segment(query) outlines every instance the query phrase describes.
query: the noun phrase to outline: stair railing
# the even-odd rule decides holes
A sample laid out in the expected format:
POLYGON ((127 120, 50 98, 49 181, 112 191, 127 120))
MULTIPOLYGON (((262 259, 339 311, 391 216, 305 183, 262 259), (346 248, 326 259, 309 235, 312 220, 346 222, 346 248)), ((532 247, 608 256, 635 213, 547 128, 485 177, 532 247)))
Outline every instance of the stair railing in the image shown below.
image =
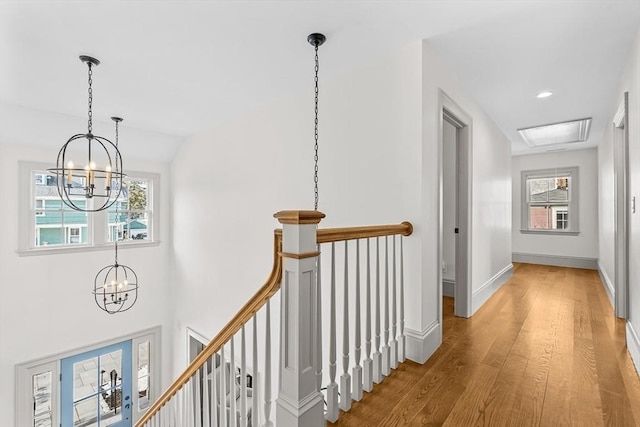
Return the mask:
POLYGON ((407 222, 391 225, 325 229, 316 229, 324 214, 316 211, 282 211, 274 215, 284 227, 274 232, 274 258, 272 271, 264 285, 190 364, 137 422, 134 426, 183 427, 226 427, 273 426, 272 402, 273 388, 277 387, 275 419, 278 427, 301 426, 320 426, 337 420, 339 410, 349 411, 352 400, 361 400, 363 391, 369 391, 404 360, 404 290, 402 237, 412 234, 413 226, 407 222), (337 307, 342 304, 342 373, 339 387, 336 381, 337 307), (336 298, 336 245, 343 241, 343 299, 336 298), (271 298, 278 293, 280 298, 280 340, 271 333, 271 298), (321 245, 330 245, 331 263, 323 267, 320 257, 321 245), (279 349, 279 371, 272 369, 272 348, 279 349), (323 314, 328 314, 330 327, 323 346, 323 314), (365 353, 362 357, 362 302, 364 306, 365 353), (330 271, 330 286, 323 286, 321 278, 325 269, 330 271), (376 270, 372 272, 370 259, 374 240, 376 270), (353 304, 349 304, 352 284, 355 288, 353 304), (379 256, 383 242, 380 238, 384 238, 384 259, 379 256), (361 276, 361 265, 366 257, 366 268, 361 276), (329 306, 322 307, 322 299, 329 299, 329 306), (360 244, 364 240, 367 249, 361 251, 360 244), (355 267, 354 271, 349 270, 349 259, 355 267), (383 271, 379 266, 382 258, 385 266, 383 271), (258 354, 260 341, 264 353, 258 354), (328 369, 323 369, 323 360, 327 361, 328 369), (247 348, 252 356, 247 360, 247 348), (375 344, 372 355, 372 337, 375 344), (383 319, 384 329, 379 329, 383 319), (247 344, 247 329, 250 336, 247 344))

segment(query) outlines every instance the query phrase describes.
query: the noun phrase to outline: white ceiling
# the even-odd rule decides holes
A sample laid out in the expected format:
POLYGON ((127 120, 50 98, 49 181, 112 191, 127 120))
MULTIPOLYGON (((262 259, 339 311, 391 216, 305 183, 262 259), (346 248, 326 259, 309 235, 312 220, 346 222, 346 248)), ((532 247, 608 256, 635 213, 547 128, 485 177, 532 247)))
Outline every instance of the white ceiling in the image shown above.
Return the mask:
POLYGON ((414 41, 428 38, 460 80, 513 142, 513 154, 533 152, 521 141, 515 129, 593 116, 592 136, 586 143, 570 145, 574 148, 596 145, 615 102, 615 92, 624 63, 640 25, 640 0, 486 1, 482 0, 412 1, 162 1, 0 1, 0 141, 58 147, 72 134, 82 132, 86 115, 86 67, 76 58, 85 53, 103 61, 94 71, 94 113, 98 126, 112 126, 107 117, 118 115, 124 116, 128 138, 145 136, 151 143, 137 147, 138 151, 167 162, 182 139, 285 96, 309 89, 313 56, 305 37, 312 32, 324 32, 329 40, 321 50, 323 80, 347 71, 414 41), (553 97, 540 101, 534 96, 544 88, 555 92, 553 97))

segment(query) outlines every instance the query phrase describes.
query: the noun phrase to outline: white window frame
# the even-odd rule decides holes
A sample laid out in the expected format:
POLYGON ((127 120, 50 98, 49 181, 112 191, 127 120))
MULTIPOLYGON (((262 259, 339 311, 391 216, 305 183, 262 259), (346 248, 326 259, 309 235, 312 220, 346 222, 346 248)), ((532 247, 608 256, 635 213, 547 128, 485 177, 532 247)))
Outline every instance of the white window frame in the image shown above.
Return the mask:
MULTIPOLYGON (((107 224, 107 211, 95 212, 89 212, 87 216, 87 243, 53 245, 49 246, 37 246, 35 217, 40 210, 36 209, 34 190, 34 172, 47 170, 51 165, 46 163, 37 162, 19 161, 19 186, 20 190, 19 209, 19 240, 17 252, 20 256, 81 252, 97 250, 112 250, 114 244, 108 239, 109 228, 107 224)), ((128 179, 140 179, 148 182, 148 196, 147 204, 149 215, 148 239, 144 240, 133 239, 119 242, 119 248, 135 247, 156 246, 160 245, 160 175, 156 173, 133 171, 126 171, 128 179)), ((69 230, 65 228, 65 237, 68 237, 69 230)))
POLYGON ((148 392, 150 401, 154 402, 160 395, 161 375, 161 326, 151 328, 128 335, 119 337, 82 348, 60 353, 40 359, 16 365, 15 370, 15 420, 17 426, 33 426, 33 397, 32 376, 43 371, 52 371, 52 416, 53 426, 60 426, 60 364, 62 359, 128 340, 132 340, 132 384, 133 424, 141 417, 151 405, 142 411, 138 411, 138 344, 146 341, 150 341, 150 365, 149 374, 151 382, 148 392))
POLYGON ((563 167, 561 168, 530 170, 521 172, 521 227, 520 232, 526 234, 579 235, 579 167, 563 167), (555 205, 568 205, 568 228, 564 229, 556 228, 556 221, 555 210, 553 213, 553 228, 549 229, 539 229, 529 228, 530 220, 530 211, 528 181, 530 179, 554 178, 567 175, 570 179, 568 201, 551 204, 551 208, 555 205))

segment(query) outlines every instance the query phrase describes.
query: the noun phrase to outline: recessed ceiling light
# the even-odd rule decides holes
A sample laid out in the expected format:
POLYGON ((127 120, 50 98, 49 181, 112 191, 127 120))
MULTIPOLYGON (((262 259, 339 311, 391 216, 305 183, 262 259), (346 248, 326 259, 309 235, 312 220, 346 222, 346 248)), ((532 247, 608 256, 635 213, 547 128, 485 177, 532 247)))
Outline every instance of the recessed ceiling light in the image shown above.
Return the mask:
POLYGON ((537 98, 542 99, 542 98, 546 98, 552 96, 553 93, 550 91, 543 91, 537 94, 537 98))
POLYGON ((591 123, 591 118, 582 119, 565 122, 520 129, 518 131, 527 144, 532 147, 580 142, 584 142, 588 139, 591 123))

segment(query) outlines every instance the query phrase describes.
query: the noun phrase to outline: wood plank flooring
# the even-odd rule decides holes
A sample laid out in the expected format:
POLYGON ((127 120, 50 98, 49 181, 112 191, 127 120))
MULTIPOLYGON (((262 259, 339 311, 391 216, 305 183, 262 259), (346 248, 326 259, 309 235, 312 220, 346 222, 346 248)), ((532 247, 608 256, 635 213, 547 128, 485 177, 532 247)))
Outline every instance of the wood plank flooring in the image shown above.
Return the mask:
POLYGON ((470 319, 456 318, 453 314, 453 299, 444 299, 443 344, 424 365, 406 361, 370 393, 366 393, 361 402, 354 402, 350 412, 341 414, 335 426, 513 426, 613 426, 640 427, 640 380, 633 366, 625 346, 625 322, 616 319, 596 271, 526 264, 516 264, 512 278, 470 319))

